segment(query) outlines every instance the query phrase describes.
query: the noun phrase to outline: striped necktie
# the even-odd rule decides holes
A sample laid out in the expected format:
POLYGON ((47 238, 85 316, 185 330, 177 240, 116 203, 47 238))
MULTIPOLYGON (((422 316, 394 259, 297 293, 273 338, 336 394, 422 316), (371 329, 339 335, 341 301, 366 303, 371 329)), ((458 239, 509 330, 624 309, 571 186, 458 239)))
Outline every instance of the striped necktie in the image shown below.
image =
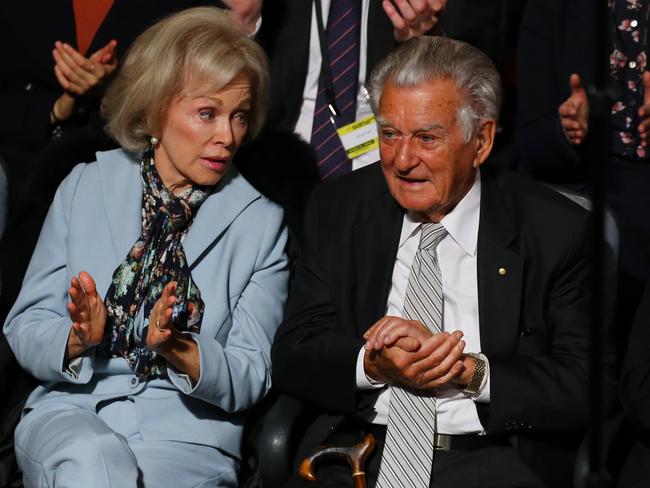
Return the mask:
MULTIPOLYGON (((338 115, 334 119, 338 128, 355 121, 359 68, 359 50, 361 11, 361 0, 331 0, 326 31, 326 44, 335 99, 338 115)), ((325 81, 320 77, 311 137, 311 143, 315 147, 318 159, 319 171, 322 180, 351 171, 351 164, 336 132, 336 128, 329 118, 333 116, 328 108, 328 102, 325 92, 325 81)))
MULTIPOLYGON (((436 429, 436 400, 433 396, 391 385, 391 396, 385 444, 376 488, 428 488, 430 483, 434 446, 434 436, 436 429)), ((436 252, 437 245, 448 234, 442 224, 436 223, 422 224, 419 248, 415 256, 410 273, 403 312, 404 318, 412 320, 419 320, 435 334, 442 332, 443 316, 443 302, 441 274, 436 252)))

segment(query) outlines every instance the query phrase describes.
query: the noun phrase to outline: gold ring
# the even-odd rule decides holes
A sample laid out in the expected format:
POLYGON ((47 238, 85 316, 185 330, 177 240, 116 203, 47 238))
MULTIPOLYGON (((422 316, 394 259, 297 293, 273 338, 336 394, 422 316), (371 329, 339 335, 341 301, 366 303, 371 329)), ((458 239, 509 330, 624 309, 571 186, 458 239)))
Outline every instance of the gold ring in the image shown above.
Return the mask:
POLYGON ((158 318, 155 323, 155 327, 161 332, 165 332, 167 330, 162 328, 161 329, 158 318))

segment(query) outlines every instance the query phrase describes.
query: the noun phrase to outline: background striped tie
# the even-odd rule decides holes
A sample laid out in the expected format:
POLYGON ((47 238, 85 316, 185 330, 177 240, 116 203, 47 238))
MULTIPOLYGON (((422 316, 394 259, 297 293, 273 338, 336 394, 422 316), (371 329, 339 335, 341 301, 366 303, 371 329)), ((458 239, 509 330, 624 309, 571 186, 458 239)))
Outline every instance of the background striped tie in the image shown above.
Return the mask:
MULTIPOLYGON (((376 488, 429 488, 433 458, 434 438, 436 427, 436 406, 435 397, 418 395, 418 393, 395 386, 391 386, 391 396, 385 444, 376 488)), ((441 274, 436 252, 437 245, 448 233, 441 224, 437 223, 422 224, 419 248, 411 268, 403 312, 404 318, 420 321, 434 333, 442 332, 443 302, 441 274)))
MULTIPOLYGON (((336 104, 339 114, 334 120, 339 128, 355 120, 359 67, 359 45, 361 14, 361 0, 331 0, 326 30, 326 43, 336 104)), ((311 138, 311 143, 315 147, 318 159, 319 171, 322 180, 351 171, 351 164, 336 132, 336 128, 330 121, 331 114, 329 110, 322 77, 320 77, 311 138)))

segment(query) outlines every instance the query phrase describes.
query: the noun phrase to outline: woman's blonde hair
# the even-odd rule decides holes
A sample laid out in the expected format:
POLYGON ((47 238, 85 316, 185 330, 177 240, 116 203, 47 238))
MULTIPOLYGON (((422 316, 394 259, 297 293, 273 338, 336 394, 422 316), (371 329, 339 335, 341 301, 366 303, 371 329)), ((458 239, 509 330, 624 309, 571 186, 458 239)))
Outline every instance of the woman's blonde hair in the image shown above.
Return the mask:
POLYGON ((131 46, 118 74, 107 90, 101 107, 107 120, 107 131, 126 149, 133 151, 143 151, 149 143, 149 136, 160 131, 172 99, 180 94, 189 80, 195 85, 199 83, 215 91, 224 87, 240 73, 247 77, 251 85, 252 102, 248 140, 258 134, 264 121, 268 98, 269 84, 268 66, 265 54, 259 46, 239 29, 226 11, 211 7, 200 7, 183 10, 160 21, 141 34, 131 46))

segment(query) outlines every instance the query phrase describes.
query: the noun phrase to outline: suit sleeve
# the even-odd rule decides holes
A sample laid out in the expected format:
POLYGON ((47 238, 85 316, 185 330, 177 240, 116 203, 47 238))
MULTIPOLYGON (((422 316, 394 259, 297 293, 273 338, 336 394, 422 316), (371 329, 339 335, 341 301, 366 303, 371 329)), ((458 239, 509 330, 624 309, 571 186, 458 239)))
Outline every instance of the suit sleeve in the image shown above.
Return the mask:
POLYGON ((199 347, 200 378, 192 387, 185 378, 170 369, 169 373, 171 381, 182 392, 215 405, 228 413, 248 409, 269 391, 271 384, 271 367, 270 352, 272 339, 282 318, 287 292, 288 264, 285 252, 287 234, 281 209, 265 200, 257 200, 260 204, 251 206, 238 218, 246 220, 247 238, 259 244, 253 272, 246 286, 237 301, 232 313, 232 326, 224 345, 214 337, 209 337, 204 334, 190 334, 199 347))
MULTIPOLYGON (((588 419, 589 401, 590 295, 591 288, 590 242, 591 234, 584 215, 564 256, 553 271, 547 297, 541 302, 545 310, 546 324, 539 324, 538 334, 519 337, 516 354, 489 356, 491 374, 491 395, 488 430, 490 434, 549 432, 584 428, 588 419)), ((613 374, 613 354, 607 353, 605 369, 607 375, 606 392, 608 400, 614 397, 615 385, 613 374)), ((522 314, 530 314, 535 312, 523 309, 522 314)))
POLYGON ((4 332, 13 351, 22 367, 39 380, 57 382, 86 383, 91 379, 94 359, 93 348, 80 357, 82 361, 77 375, 64 371, 64 358, 72 323, 66 307, 70 273, 67 264, 68 241, 70 237, 69 230, 69 221, 75 193, 87 165, 77 165, 63 182, 57 191, 47 216, 24 279, 23 285, 16 302, 8 314, 4 327, 4 332))
POLYGON ((307 209, 305 219, 305 252, 297 261, 285 320, 277 332, 272 349, 273 373, 274 383, 277 388, 307 402, 329 411, 351 415, 356 412, 356 361, 364 341, 340 330, 327 277, 327 267, 330 263, 324 263, 320 247, 322 243, 320 237, 322 211, 319 207, 321 193, 317 187, 307 209))

